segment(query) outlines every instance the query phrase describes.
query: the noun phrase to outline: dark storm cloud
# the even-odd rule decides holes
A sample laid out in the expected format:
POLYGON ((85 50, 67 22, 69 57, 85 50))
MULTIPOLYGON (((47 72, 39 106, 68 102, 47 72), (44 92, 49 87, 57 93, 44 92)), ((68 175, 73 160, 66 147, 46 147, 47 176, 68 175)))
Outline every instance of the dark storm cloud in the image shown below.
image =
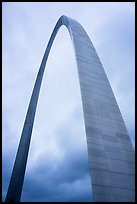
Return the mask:
MULTIPOLYGON (((53 168, 53 164, 50 161, 50 154, 49 157, 49 161, 44 161, 44 154, 39 160, 31 171, 26 171, 24 186, 22 196, 22 201, 40 201, 38 202, 47 201, 91 201, 91 188, 90 181, 89 168, 87 158, 87 154, 80 151, 74 151, 67 152, 63 160, 59 163, 57 163, 55 168, 53 168)), ((3 159, 3 184, 2 182, 3 190, 3 199, 4 199, 9 181, 11 174, 11 163, 12 159, 7 157, 3 159)))
POLYGON ((23 201, 91 201, 91 189, 89 176, 89 169, 88 162, 86 158, 87 155, 85 153, 72 150, 74 151, 68 152, 67 152, 65 157, 64 158, 60 163, 56 165, 56 168, 53 168, 53 164, 50 163, 50 154, 49 157, 49 162, 44 162, 44 158, 41 158, 34 169, 33 170, 27 174, 26 175, 26 176, 22 198, 23 201))

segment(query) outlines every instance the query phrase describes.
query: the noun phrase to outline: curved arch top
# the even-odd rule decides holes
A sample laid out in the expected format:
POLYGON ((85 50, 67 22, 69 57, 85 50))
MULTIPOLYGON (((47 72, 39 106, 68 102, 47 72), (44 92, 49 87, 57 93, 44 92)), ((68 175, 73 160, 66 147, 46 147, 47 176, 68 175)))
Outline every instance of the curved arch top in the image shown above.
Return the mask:
POLYGON ((102 65, 94 47, 84 28, 75 20, 64 15, 58 19, 50 38, 41 63, 33 90, 23 128, 19 145, 12 173, 6 198, 6 202, 12 201, 16 202, 20 201, 26 166, 31 136, 35 114, 42 80, 48 56, 54 40, 59 29, 62 25, 66 26, 70 34, 73 44, 75 52, 79 78, 83 109, 86 133, 90 169, 91 169, 92 180, 93 198, 94 201, 134 201, 134 151, 126 128, 112 90, 102 65))

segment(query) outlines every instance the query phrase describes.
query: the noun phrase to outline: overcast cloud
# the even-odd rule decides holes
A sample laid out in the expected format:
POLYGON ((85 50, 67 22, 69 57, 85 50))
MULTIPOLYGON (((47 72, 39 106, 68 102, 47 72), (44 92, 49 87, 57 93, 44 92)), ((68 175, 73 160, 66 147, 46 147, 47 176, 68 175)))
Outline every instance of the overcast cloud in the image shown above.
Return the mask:
MULTIPOLYGON (((3 110, 2 169, 2 195, 4 200, 5 198, 22 129, 31 94, 38 70, 47 44, 54 27, 57 21, 61 15, 65 15, 75 19, 82 25, 87 32, 95 47, 103 65, 115 95, 132 141, 134 146, 134 114, 135 110, 134 105, 134 62, 135 58, 134 49, 134 29, 135 23, 134 16, 135 14, 133 2, 112 2, 108 3, 94 2, 64 2, 26 3, 4 2, 2 8, 2 49, 3 53, 2 57, 3 69, 2 76, 3 102, 2 106, 3 110)), ((43 80, 34 124, 31 143, 21 201, 92 201, 91 190, 91 185, 88 161, 87 148, 79 86, 76 63, 72 43, 68 32, 66 28, 62 26, 55 40, 49 56, 43 80)))

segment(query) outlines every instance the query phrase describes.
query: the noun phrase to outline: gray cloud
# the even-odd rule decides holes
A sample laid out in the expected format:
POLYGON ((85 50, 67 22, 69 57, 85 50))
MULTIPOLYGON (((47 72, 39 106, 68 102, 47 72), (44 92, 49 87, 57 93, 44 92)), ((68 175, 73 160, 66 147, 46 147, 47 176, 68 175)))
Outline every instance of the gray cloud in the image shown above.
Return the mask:
POLYGON ((86 152, 82 152, 74 149, 69 148, 65 153, 64 157, 59 163, 53 164, 50 160, 50 155, 48 155, 49 160, 44 161, 45 159, 45 155, 44 155, 39 158, 39 162, 37 162, 37 166, 31 170, 27 175, 26 173, 26 179, 24 185, 24 189, 22 197, 22 200, 26 200, 27 202, 27 199, 34 201, 42 201, 42 199, 45 201, 69 201, 74 199, 74 201, 87 201, 91 201, 91 189, 89 173, 87 156, 86 152))

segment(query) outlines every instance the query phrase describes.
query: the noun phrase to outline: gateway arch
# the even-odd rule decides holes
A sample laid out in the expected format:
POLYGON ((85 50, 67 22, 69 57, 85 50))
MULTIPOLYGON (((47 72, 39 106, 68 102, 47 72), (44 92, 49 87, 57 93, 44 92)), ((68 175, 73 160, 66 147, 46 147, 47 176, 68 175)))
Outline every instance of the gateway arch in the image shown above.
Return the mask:
POLYGON ((119 108, 112 90, 102 65, 95 49, 86 32, 80 24, 75 20, 65 16, 61 16, 56 24, 49 41, 40 66, 30 101, 18 149, 6 197, 6 202, 19 202, 21 195, 24 178, 31 136, 40 88, 48 56, 53 42, 59 29, 62 25, 66 26, 70 34, 74 47, 76 58, 80 87, 84 118, 88 151, 88 154, 92 185, 93 201, 108 202, 135 202, 135 179, 134 164, 135 166, 134 157, 134 150, 119 108))

